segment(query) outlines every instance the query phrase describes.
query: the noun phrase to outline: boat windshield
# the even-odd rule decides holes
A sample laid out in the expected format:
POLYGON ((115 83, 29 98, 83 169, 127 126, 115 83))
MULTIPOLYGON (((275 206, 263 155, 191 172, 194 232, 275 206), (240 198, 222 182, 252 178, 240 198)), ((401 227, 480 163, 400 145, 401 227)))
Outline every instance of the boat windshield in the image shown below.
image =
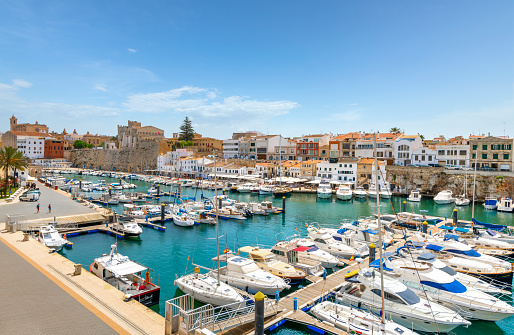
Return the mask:
POLYGON ((458 273, 456 271, 451 268, 447 266, 444 267, 439 269, 440 270, 447 273, 448 274, 452 276, 454 276, 458 273))
POLYGON ((467 291, 467 288, 457 280, 452 281, 454 282, 446 283, 438 283, 430 281, 421 281, 421 284, 441 290, 453 293, 463 293, 467 291))
POLYGON ((254 263, 250 263, 250 264, 245 265, 241 267, 241 273, 250 273, 259 270, 258 266, 254 263))
POLYGON ((400 292, 396 292, 408 305, 412 305, 416 304, 420 302, 420 298, 411 290, 408 288, 404 291, 400 292))
POLYGON ((450 252, 456 254, 464 255, 474 257, 479 257, 482 255, 476 251, 472 249, 468 250, 460 250, 452 249, 448 249, 445 251, 450 252))

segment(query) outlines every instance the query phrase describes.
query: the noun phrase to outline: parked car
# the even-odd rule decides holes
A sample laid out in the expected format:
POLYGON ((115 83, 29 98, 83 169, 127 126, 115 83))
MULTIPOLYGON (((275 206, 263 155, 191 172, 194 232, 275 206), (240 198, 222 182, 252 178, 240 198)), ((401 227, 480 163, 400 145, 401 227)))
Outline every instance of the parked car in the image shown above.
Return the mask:
POLYGON ((496 170, 488 166, 483 166, 479 169, 482 171, 494 171, 496 170))

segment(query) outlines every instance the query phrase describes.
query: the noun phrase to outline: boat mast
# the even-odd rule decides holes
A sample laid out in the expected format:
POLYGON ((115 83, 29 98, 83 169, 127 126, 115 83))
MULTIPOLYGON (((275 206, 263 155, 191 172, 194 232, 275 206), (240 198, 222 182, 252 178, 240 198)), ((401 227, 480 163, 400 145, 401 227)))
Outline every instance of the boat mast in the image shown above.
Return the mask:
POLYGON ((472 207, 472 220, 474 217, 475 199, 475 194, 476 182, 476 178, 477 160, 477 150, 475 153, 474 174, 473 185, 473 195, 472 202, 473 200, 472 207))
POLYGON ((281 158, 281 135, 278 136, 280 136, 279 139, 279 174, 280 182, 279 180, 280 186, 281 188, 282 184, 282 175, 281 158))
POLYGON ((383 243, 382 242, 382 230, 380 214, 380 198, 378 178, 379 165, 378 165, 376 145, 376 138, 377 134, 375 132, 374 137, 374 141, 373 145, 374 153, 375 177, 376 197, 377 215, 379 244, 378 248, 379 250, 380 275, 381 279, 381 295, 382 305, 381 320, 382 324, 385 324, 385 319, 384 296, 384 286, 383 271, 382 248, 383 243))
POLYGON ((217 203, 216 202, 218 201, 217 194, 217 185, 216 164, 216 155, 215 150, 213 150, 214 162, 214 183, 215 181, 214 188, 215 192, 214 199, 214 204, 216 209, 215 222, 216 227, 217 257, 217 286, 220 286, 220 264, 219 243, 219 236, 218 211, 219 207, 217 203))

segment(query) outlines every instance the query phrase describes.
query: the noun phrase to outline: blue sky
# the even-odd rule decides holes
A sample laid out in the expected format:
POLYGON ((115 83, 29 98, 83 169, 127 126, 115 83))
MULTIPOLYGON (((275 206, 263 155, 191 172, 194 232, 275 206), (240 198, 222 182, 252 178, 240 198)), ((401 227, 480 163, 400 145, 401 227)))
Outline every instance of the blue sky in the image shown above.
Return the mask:
POLYGON ((514 2, 510 0, 480 1, 341 1, 211 1, 51 1, 0 0, 0 116, 3 121, 0 131, 8 131, 8 119, 14 113, 21 122, 40 122, 57 131, 77 129, 79 133, 117 134, 117 125, 133 120, 163 128, 167 137, 177 131, 185 116, 190 117, 196 130, 206 136, 229 139, 232 132, 251 130, 294 136, 323 132, 342 133, 353 131, 386 131, 396 125, 410 134, 420 133, 429 138, 441 134, 449 136, 485 133, 514 136, 513 63, 513 24, 514 2))

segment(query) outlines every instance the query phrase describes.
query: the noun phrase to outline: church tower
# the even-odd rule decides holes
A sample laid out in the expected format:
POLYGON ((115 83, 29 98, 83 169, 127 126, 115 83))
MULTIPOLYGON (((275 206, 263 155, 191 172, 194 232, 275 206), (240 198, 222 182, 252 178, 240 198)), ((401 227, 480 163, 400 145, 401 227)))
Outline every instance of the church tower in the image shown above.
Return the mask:
POLYGON ((10 119, 10 130, 13 131, 15 130, 17 123, 17 118, 13 115, 10 119))

